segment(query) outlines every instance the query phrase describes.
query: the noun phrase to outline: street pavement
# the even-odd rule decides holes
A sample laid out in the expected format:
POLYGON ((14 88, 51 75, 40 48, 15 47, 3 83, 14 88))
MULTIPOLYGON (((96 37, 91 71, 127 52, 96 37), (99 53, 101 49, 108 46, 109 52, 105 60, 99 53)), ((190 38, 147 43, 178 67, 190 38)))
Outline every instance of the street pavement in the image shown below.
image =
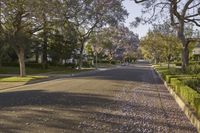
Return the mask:
POLYGON ((75 75, 71 77, 65 77, 54 80, 43 82, 45 83, 34 84, 0 91, 0 132, 11 133, 76 133, 193 133, 197 132, 168 91, 153 70, 149 64, 142 63, 126 66, 120 66, 116 68, 103 71, 98 71, 91 73, 86 73, 79 75, 75 75))

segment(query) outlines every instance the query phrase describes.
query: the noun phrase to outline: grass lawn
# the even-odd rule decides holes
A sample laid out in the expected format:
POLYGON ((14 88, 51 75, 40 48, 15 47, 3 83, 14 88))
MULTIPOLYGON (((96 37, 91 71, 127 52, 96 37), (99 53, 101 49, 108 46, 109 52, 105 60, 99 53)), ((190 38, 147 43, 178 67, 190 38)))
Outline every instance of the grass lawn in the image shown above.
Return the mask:
MULTIPOLYGON (((35 74, 42 74, 40 75, 44 74, 45 75, 46 73, 51 74, 71 74, 83 72, 92 70, 94 69, 84 69, 80 70, 74 69, 63 67, 53 67, 51 66, 47 69, 35 68, 31 68, 27 67, 26 70, 27 75, 26 77, 12 76, 6 77, 4 76, 0 77, 0 82, 26 82, 38 80, 48 78, 48 76, 32 76, 35 74)), ((18 75, 19 73, 19 68, 17 67, 0 67, 0 74, 14 74, 18 75)))
POLYGON ((33 76, 19 77, 15 76, 17 77, 0 77, 0 82, 28 82, 34 80, 48 78, 48 76, 33 76))
MULTIPOLYGON (((56 74, 64 74, 77 73, 85 71, 93 70, 91 69, 85 69, 79 70, 63 67, 54 67, 50 66, 48 69, 34 68, 32 68, 26 67, 26 72, 28 75, 33 74, 47 73, 56 74)), ((19 68, 17 67, 0 67, 0 74, 19 74, 19 68)))

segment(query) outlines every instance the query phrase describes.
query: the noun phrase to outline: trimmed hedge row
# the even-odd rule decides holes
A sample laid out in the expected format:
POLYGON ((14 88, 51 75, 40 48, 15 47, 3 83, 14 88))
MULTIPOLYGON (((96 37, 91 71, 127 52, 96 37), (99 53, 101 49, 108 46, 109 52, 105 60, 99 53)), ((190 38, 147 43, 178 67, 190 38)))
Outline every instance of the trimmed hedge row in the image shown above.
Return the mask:
POLYGON ((196 100, 194 99, 200 98, 200 94, 199 93, 188 86, 183 85, 183 83, 179 80, 176 78, 172 78, 171 80, 171 84, 170 84, 173 88, 175 92, 179 95, 180 95, 181 98, 194 108, 196 107, 194 106, 196 106, 194 101, 196 100))
MULTIPOLYGON (((196 91, 188 86, 185 85, 178 79, 183 78, 183 75, 165 75, 165 79, 168 84, 172 87, 176 94, 177 94, 187 103, 195 110, 198 116, 200 116, 200 94, 196 91)), ((191 75, 190 77, 186 77, 188 78, 192 78, 191 75)))
POLYGON ((167 83, 171 83, 171 79, 174 78, 178 78, 180 80, 185 79, 189 79, 194 78, 194 76, 188 75, 165 75, 165 79, 167 83))
POLYGON ((189 104, 190 107, 194 109, 198 116, 200 117, 200 94, 195 90, 186 85, 184 85, 184 83, 179 79, 189 78, 193 78, 193 76, 187 75, 170 75, 170 72, 164 71, 164 70, 162 67, 161 69, 157 68, 155 69, 160 73, 163 78, 172 88, 175 92, 177 94, 181 97, 183 101, 184 101, 188 104, 189 104))
MULTIPOLYGON (((200 66, 200 61, 191 61, 190 60, 189 65, 199 64, 200 66)), ((181 66, 182 64, 182 62, 175 62, 173 63, 177 66, 181 66)))

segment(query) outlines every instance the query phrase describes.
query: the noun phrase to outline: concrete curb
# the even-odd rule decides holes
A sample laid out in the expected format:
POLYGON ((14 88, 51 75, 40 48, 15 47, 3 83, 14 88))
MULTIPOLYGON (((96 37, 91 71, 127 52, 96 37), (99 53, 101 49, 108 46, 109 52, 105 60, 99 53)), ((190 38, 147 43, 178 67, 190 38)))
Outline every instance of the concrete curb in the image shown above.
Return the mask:
POLYGON ((177 102, 179 106, 185 114, 189 120, 190 120, 194 127, 196 127, 198 132, 200 133, 200 121, 194 111, 180 98, 174 91, 170 86, 168 86, 167 82, 163 79, 159 73, 153 68, 156 73, 158 74, 159 78, 163 81, 165 86, 173 97, 174 97, 175 101, 177 102))

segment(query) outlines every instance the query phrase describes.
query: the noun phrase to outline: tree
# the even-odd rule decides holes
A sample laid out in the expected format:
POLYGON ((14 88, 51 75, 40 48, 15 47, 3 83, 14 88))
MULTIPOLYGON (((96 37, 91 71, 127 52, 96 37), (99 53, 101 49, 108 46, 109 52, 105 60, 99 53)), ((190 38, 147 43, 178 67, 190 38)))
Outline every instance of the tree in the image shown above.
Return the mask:
POLYGON ((123 49, 123 51, 127 53, 130 52, 136 51, 137 47, 138 47, 139 41, 138 36, 136 35, 126 27, 122 24, 117 26, 112 26, 104 28, 95 36, 93 38, 92 44, 93 43, 98 46, 96 47, 101 47, 106 53, 106 55, 108 56, 110 63, 114 57, 116 53, 117 49, 123 49))
POLYGON ((42 61, 43 67, 44 69, 48 68, 48 58, 47 60, 48 52, 48 39, 50 35, 50 32, 53 27, 55 27, 55 25, 61 21, 62 8, 62 1, 57 0, 53 1, 47 0, 41 0, 37 1, 31 1, 32 6, 36 8, 32 9, 32 13, 34 14, 36 22, 35 20, 35 22, 38 27, 40 27, 40 38, 42 38, 42 57, 42 61))
POLYGON ((166 61, 169 63, 170 60, 172 59, 176 59, 180 52, 180 44, 176 37, 173 36, 169 34, 164 36, 160 32, 154 31, 150 31, 147 36, 143 37, 140 43, 140 49, 141 49, 143 54, 146 59, 153 59, 154 63, 156 63, 156 64, 162 61, 166 61))
MULTIPOLYGON (((175 28, 177 32, 177 36, 180 40, 182 45, 182 69, 185 70, 185 69, 188 65, 189 61, 189 53, 188 46, 190 42, 194 40, 195 39, 188 38, 186 37, 185 32, 185 28, 186 24, 191 23, 195 24, 198 27, 200 27, 200 1, 198 0, 186 0, 188 1, 180 0, 153 0, 155 1, 147 0, 133 0, 137 3, 142 3, 142 4, 145 8, 144 13, 151 11, 152 16, 147 20, 143 18, 143 19, 145 22, 149 22, 159 18, 170 19, 171 23, 171 25, 175 28), (160 17, 158 16, 161 15, 160 17)), ((141 22, 142 18, 138 19, 137 17, 137 21, 140 22, 141 22)))
POLYGON ((78 33, 79 40, 80 46, 80 54, 79 65, 80 69, 82 65, 83 52, 85 43, 89 40, 92 33, 99 29, 108 24, 113 25, 114 25, 124 20, 124 17, 128 15, 126 11, 122 5, 122 0, 108 0, 110 1, 104 0, 82 0, 84 1, 76 0, 70 0, 64 5, 68 5, 72 6, 66 11, 66 19, 74 24, 78 33))
POLYGON ((5 43, 10 44, 10 45, 15 51, 18 57, 20 69, 20 76, 24 76, 26 75, 25 70, 25 60, 24 56, 26 45, 28 45, 30 43, 30 39, 33 32, 32 28, 33 24, 30 20, 32 19, 31 13, 29 12, 30 4, 27 0, 14 0, 16 1, 10 0, 3 0, 1 3, 1 13, 4 14, 0 16, 3 17, 1 22, 2 24, 2 31, 5 36, 5 43))
POLYGON ((70 23, 66 23, 62 22, 64 23, 57 24, 53 27, 52 28, 49 32, 50 32, 49 41, 49 55, 52 59, 54 63, 60 63, 64 61, 65 61, 66 64, 66 60, 72 58, 73 55, 78 46, 78 40, 76 31, 73 26, 74 25, 68 24, 70 23))

